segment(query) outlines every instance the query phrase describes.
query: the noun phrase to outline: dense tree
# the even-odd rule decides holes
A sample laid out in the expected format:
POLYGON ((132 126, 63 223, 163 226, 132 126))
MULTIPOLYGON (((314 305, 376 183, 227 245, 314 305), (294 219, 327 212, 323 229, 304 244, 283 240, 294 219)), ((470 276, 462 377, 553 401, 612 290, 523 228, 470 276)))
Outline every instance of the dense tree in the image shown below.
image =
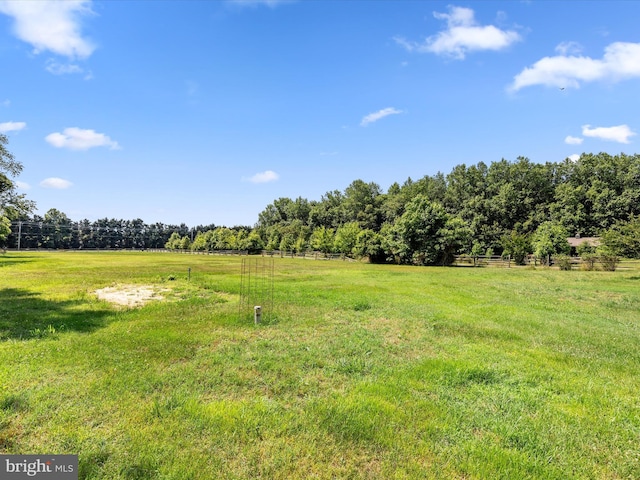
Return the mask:
POLYGON ((345 197, 342 192, 336 190, 323 194, 320 201, 315 203, 311 206, 309 217, 309 224, 312 228, 321 227, 332 228, 334 229, 349 221, 345 205, 345 197))
POLYGON ((176 250, 181 249, 181 243, 182 239, 180 235, 176 232, 173 232, 168 240, 165 245, 165 249, 166 248, 170 250, 176 250))
POLYGON ((356 239, 356 243, 353 252, 356 257, 360 258, 367 257, 371 263, 376 263, 383 262, 385 258, 384 251, 382 244, 382 235, 370 229, 360 230, 356 239))
POLYGON ((335 232, 334 229, 321 226, 314 230, 311 236, 310 241, 312 248, 323 253, 330 253, 333 251, 334 245, 335 232))
POLYGON ((41 241, 41 246, 45 248, 67 249, 71 247, 74 239, 72 221, 62 212, 54 208, 47 211, 44 216, 43 227, 44 235, 41 241))
POLYGON ((532 248, 530 235, 513 230, 509 234, 504 236, 502 239, 503 253, 506 255, 510 255, 518 265, 524 265, 527 255, 533 252, 532 248))
POLYGON ((533 232, 540 224, 548 219, 547 205, 553 200, 554 176, 553 164, 537 164, 524 157, 519 157, 515 162, 502 161, 492 163, 487 172, 488 204, 487 212, 490 219, 501 227, 503 233, 510 231, 519 223, 525 232, 533 232))
POLYGON ((380 209, 381 221, 383 223, 393 223, 404 211, 404 205, 407 203, 399 184, 395 181, 389 188, 386 194, 381 195, 380 209))
POLYGON ((206 237, 209 235, 209 231, 205 232, 198 232, 195 237, 191 245, 191 250, 201 252, 207 251, 207 241, 206 237))
POLYGON ((592 154, 583 154, 577 162, 567 160, 559 166, 560 179, 555 188, 555 203, 550 206, 555 219, 559 221, 573 234, 579 233, 584 236, 593 236, 609 228, 617 222, 630 220, 631 216, 640 214, 640 156, 620 154, 615 157, 602 152, 596 155, 592 154))
POLYGON ((551 217, 565 227, 569 233, 573 235, 594 234, 596 233, 590 225, 590 217, 586 207, 586 192, 583 185, 574 186, 569 183, 561 183, 556 187, 554 197, 555 201, 550 204, 550 211, 551 217))
POLYGON ((496 242, 492 233, 499 229, 494 218, 492 218, 488 209, 489 204, 488 200, 489 190, 487 186, 488 167, 481 161, 478 165, 468 167, 464 164, 456 166, 451 173, 446 176, 446 187, 442 203, 450 214, 459 216, 470 228, 476 244, 476 250, 485 250, 496 242))
POLYGON ((640 258, 640 216, 634 216, 627 222, 618 222, 608 230, 604 232, 601 238, 602 245, 600 251, 606 254, 622 257, 635 258, 640 258))
POLYGON ((8 137, 0 132, 0 218, 4 218, 12 221, 27 217, 35 209, 35 203, 26 199, 26 195, 17 193, 17 187, 15 183, 12 179, 18 176, 22 171, 23 167, 21 163, 16 160, 6 147, 8 143, 8 137))
POLYGON ((454 255, 462 251, 470 251, 470 246, 472 242, 472 231, 468 224, 459 216, 449 216, 446 221, 443 227, 438 230, 437 234, 439 238, 441 261, 443 265, 452 263, 454 255))
POLYGON ((258 253, 263 250, 265 246, 264 242, 256 230, 249 233, 249 234, 244 243, 241 247, 243 250, 247 250, 250 253, 258 253))
POLYGON ((405 212, 393 225, 387 233, 388 238, 387 243, 391 249, 390 253, 402 263, 410 263, 418 265, 434 264, 442 260, 444 253, 441 240, 441 232, 450 217, 440 203, 432 202, 424 195, 418 195, 406 205, 405 212))
POLYGON ((0 216, 0 246, 4 246, 7 238, 11 232, 11 224, 10 220, 6 217, 0 216))
POLYGON ((337 253, 341 253, 347 255, 352 255, 356 246, 358 236, 361 230, 359 223, 354 221, 355 222, 350 222, 343 225, 338 228, 335 233, 334 244, 334 248, 337 253))
POLYGON ((380 229, 382 214, 380 207, 382 199, 381 195, 382 191, 379 185, 373 182, 367 183, 358 179, 353 182, 345 189, 344 202, 345 219, 349 222, 356 222, 363 229, 380 229))
POLYGON ((567 240, 568 236, 567 230, 560 224, 556 222, 549 221, 541 224, 534 233, 532 239, 532 247, 535 255, 542 259, 557 254, 569 254, 570 250, 570 246, 567 240))
POLYGON ((281 197, 270 204, 259 214, 257 226, 265 228, 275 225, 286 225, 296 221, 304 223, 308 223, 311 206, 308 200, 299 196, 295 201, 285 197, 281 197))

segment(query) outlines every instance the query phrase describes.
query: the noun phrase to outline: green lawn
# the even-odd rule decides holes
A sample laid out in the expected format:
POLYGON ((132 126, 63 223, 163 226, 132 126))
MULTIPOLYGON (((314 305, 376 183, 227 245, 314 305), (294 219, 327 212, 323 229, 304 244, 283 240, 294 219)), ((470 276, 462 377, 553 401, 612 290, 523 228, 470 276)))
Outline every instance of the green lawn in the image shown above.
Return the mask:
POLYGON ((12 252, 0 257, 0 453, 79 453, 81 479, 294 479, 298 478, 621 479, 640 479, 640 271, 598 272, 528 269, 421 268, 295 259, 275 259, 274 292, 275 312, 258 327, 250 314, 239 316, 240 258, 133 252, 73 253, 12 252), (116 284, 147 284, 170 289, 163 300, 127 310, 96 299, 94 290, 116 284))

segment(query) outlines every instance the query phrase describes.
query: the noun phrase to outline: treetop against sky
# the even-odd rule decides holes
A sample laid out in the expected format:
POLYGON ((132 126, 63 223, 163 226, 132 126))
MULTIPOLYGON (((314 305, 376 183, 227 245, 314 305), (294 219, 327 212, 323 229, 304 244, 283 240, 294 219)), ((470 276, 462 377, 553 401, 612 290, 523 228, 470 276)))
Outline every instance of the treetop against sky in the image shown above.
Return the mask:
POLYGON ((9 136, 11 152, 25 167, 18 180, 20 190, 37 203, 40 215, 54 207, 74 218, 142 218, 149 222, 200 224, 254 225, 265 205, 280 197, 319 199, 327 191, 346 188, 357 177, 387 189, 393 182, 451 171, 455 165, 485 163, 525 156, 536 162, 559 162, 585 152, 636 153, 640 68, 640 3, 623 1, 430 2, 410 1, 150 1, 111 2, 86 0, 29 2, 0 0, 0 60, 10 74, 0 76, 0 132, 9 136))

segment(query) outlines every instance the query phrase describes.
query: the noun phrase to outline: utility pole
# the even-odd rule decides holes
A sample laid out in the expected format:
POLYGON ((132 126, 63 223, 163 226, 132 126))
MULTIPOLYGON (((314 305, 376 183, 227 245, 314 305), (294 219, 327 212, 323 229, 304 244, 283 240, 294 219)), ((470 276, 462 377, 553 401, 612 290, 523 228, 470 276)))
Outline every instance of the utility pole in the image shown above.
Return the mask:
POLYGON ((21 244, 21 235, 22 223, 20 220, 18 223, 18 234, 17 249, 20 250, 21 244))

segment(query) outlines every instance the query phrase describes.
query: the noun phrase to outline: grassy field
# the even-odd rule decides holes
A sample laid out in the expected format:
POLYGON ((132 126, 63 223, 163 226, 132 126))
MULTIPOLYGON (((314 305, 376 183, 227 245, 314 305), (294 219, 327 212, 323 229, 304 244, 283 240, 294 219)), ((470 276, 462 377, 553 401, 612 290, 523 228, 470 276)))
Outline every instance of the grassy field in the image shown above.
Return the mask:
POLYGON ((419 268, 291 259, 275 260, 274 293, 276 312, 256 327, 250 315, 239 316, 240 258, 152 253, 12 253, 0 257, 0 453, 79 453, 81 479, 368 479, 640 479, 640 271, 596 272, 526 269, 419 268), (121 308, 96 299, 94 290, 118 284, 152 285, 165 289, 165 299, 137 308, 121 308))

